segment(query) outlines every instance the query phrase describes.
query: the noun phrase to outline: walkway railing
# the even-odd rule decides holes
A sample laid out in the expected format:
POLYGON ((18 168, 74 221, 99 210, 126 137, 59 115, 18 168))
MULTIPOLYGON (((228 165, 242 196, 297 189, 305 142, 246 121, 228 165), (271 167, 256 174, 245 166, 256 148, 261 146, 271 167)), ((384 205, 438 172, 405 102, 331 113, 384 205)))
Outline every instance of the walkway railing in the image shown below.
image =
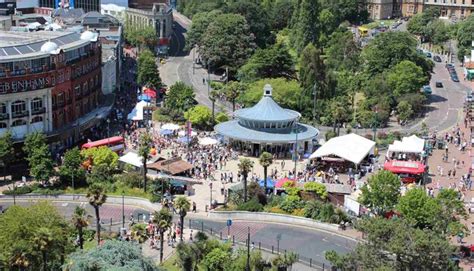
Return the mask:
MULTIPOLYGON (((195 230, 210 234, 210 235, 219 239, 223 241, 232 242, 232 245, 243 245, 247 246, 247 233, 243 233, 240 235, 233 235, 227 236, 227 229, 218 226, 214 227, 201 220, 197 220, 189 219, 189 228, 195 230)), ((268 244, 260 241, 258 242, 253 242, 251 238, 250 240, 253 249, 257 249, 269 253, 277 255, 284 254, 288 252, 292 252, 296 253, 297 257, 297 261, 302 264, 315 269, 316 270, 331 270, 331 265, 324 263, 318 261, 312 258, 307 257, 300 255, 294 251, 285 249, 285 243, 281 242, 276 246, 268 244)))

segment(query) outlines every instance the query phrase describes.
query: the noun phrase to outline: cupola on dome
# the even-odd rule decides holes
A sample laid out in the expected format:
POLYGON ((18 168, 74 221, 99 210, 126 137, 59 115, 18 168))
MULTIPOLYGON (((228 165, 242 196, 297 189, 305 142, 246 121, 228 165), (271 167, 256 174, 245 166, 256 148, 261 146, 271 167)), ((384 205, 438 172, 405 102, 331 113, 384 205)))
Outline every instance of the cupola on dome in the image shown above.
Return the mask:
POLYGON ((94 33, 90 31, 86 31, 82 33, 80 39, 83 40, 93 41, 97 41, 97 34, 94 33))

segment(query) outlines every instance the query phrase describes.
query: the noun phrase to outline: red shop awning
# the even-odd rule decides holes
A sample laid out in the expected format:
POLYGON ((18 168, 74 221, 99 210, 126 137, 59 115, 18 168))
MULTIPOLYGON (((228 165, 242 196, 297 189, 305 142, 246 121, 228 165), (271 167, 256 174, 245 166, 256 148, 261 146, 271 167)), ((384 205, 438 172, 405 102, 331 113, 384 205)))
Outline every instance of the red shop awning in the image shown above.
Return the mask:
POLYGON ((402 173, 418 175, 422 174, 425 172, 426 168, 421 162, 411 161, 403 161, 393 160, 391 161, 386 161, 384 165, 384 169, 397 174, 402 173))
POLYGON ((156 98, 156 91, 150 88, 148 88, 144 90, 144 94, 150 97, 151 98, 156 98))

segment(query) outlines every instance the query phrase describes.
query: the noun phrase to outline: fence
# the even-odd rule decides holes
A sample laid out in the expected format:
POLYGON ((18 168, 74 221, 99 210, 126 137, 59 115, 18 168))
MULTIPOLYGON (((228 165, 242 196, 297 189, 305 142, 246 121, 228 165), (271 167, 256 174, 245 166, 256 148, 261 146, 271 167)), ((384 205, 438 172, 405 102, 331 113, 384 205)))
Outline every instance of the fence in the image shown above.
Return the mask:
MULTIPOLYGON (((189 228, 195 230, 207 233, 212 236, 216 237, 220 240, 232 242, 233 245, 247 245, 247 233, 240 235, 228 235, 227 228, 222 226, 215 226, 209 225, 205 222, 201 220, 189 219, 189 228)), ((315 269, 318 270, 331 270, 331 266, 329 264, 320 262, 312 258, 305 257, 299 254, 294 251, 288 250, 284 248, 284 243, 278 242, 277 246, 268 244, 260 241, 255 243, 250 239, 253 248, 273 254, 278 255, 282 253, 295 252, 297 256, 297 261, 300 263, 315 269)))

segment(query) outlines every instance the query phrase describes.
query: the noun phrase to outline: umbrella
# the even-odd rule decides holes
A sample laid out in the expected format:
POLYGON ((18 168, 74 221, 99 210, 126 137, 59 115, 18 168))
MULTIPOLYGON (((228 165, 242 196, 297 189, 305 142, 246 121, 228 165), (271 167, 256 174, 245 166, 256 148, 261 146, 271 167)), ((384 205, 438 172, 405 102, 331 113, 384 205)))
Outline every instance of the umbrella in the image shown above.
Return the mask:
POLYGON ((161 125, 161 129, 172 130, 172 131, 177 130, 181 127, 180 126, 176 124, 171 123, 168 123, 164 124, 162 127, 161 125))
MULTIPOLYGON (((267 177, 267 188, 274 188, 275 186, 275 182, 269 177, 267 177)), ((264 187, 265 185, 264 179, 262 179, 258 181, 258 183, 260 187, 264 187)))
POLYGON ((278 188, 282 188, 285 183, 287 182, 291 182, 295 183, 295 180, 294 180, 287 178, 283 178, 281 179, 280 179, 276 182, 275 187, 278 188))
MULTIPOLYGON (((186 131, 182 130, 178 132, 178 135, 181 136, 187 136, 187 135, 186 131)), ((191 136, 196 136, 197 134, 195 131, 191 131, 191 136)))
POLYGON ((185 137, 181 137, 177 139, 178 142, 183 143, 189 143, 191 142, 191 138, 185 137))
POLYGON ((156 98, 157 95, 155 90, 151 89, 152 88, 148 88, 144 90, 143 93, 151 98, 156 98))
POLYGON ((173 131, 171 130, 166 129, 162 129, 161 131, 160 129, 160 134, 163 135, 169 135, 173 133, 173 131))
POLYGON ((138 99, 143 101, 150 102, 151 100, 151 99, 148 95, 144 94, 142 96, 141 94, 138 98, 138 99))
POLYGON ((218 143, 218 141, 216 139, 208 137, 206 137, 199 140, 199 142, 200 145, 214 145, 218 143))

